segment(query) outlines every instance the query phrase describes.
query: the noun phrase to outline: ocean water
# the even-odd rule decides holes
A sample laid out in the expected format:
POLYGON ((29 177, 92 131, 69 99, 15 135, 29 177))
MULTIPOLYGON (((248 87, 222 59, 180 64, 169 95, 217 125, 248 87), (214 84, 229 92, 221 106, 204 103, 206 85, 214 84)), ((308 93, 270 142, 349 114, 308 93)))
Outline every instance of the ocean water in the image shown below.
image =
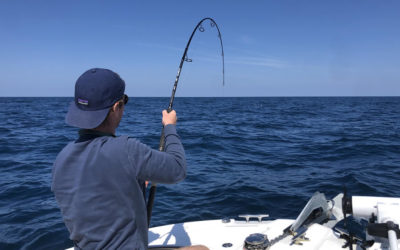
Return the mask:
MULTIPOLYGON (((188 167, 188 177, 177 185, 158 185, 151 226, 178 222, 233 217, 243 213, 269 213, 271 218, 295 218, 314 191, 324 192, 329 199, 347 187, 349 194, 358 195, 400 196, 400 97, 327 97, 297 98, 293 97, 255 98, 181 98, 177 97, 173 106, 178 115, 178 130, 186 151, 188 167)), ((62 249, 73 246, 63 222, 60 211, 50 190, 52 164, 58 152, 69 142, 77 138, 77 129, 68 126, 63 122, 71 98, 0 98, 0 249, 62 249)), ((130 98, 117 134, 129 134, 154 148, 158 148, 161 126, 161 110, 167 107, 169 98, 130 98)))

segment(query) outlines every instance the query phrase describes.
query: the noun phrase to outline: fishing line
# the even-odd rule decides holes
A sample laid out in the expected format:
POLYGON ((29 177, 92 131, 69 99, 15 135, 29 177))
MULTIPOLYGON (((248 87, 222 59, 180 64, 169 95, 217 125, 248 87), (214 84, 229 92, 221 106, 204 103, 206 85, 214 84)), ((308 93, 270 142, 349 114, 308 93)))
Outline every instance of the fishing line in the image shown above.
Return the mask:
MULTIPOLYGON (((218 37, 220 41, 222 61, 222 73, 223 77, 222 81, 223 87, 225 84, 225 75, 224 56, 224 52, 221 33, 219 28, 216 22, 211 18, 208 17, 203 19, 197 24, 192 33, 188 41, 181 59, 175 81, 172 91, 172 93, 167 111, 168 113, 172 111, 173 102, 175 97, 175 94, 180 76, 184 62, 192 62, 192 59, 187 57, 187 53, 193 37, 197 30, 201 32, 205 31, 203 24, 204 21, 209 20, 211 28, 216 28, 218 32, 218 37)), ((156 183, 152 183, 151 186, 147 206, 147 213, 148 227, 150 224, 151 216, 153 207, 156 189, 156 183)), ((165 151, 165 144, 164 127, 163 127, 160 139, 159 147, 159 151, 165 151)))

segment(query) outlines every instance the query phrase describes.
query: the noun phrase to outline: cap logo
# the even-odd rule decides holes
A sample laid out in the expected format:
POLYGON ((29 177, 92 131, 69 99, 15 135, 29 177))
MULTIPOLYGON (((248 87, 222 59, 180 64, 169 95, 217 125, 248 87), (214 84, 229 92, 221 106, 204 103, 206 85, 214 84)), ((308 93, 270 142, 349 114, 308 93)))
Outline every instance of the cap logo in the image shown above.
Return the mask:
POLYGON ((78 103, 84 105, 88 106, 86 105, 88 105, 88 100, 85 100, 78 98, 78 103))

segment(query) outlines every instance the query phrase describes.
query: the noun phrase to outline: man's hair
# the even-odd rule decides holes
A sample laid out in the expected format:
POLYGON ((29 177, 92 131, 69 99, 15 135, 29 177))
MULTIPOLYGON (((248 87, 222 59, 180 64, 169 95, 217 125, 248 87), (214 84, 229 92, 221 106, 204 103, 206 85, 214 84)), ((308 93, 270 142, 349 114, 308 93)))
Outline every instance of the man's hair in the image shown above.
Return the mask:
POLYGON ((100 125, 93 129, 97 129, 103 127, 107 127, 109 123, 109 120, 111 109, 110 109, 106 117, 100 125))
POLYGON ((111 106, 109 110, 107 115, 101 124, 94 129, 97 129, 102 127, 106 127, 108 126, 110 114, 113 107, 114 107, 115 103, 118 103, 118 107, 121 108, 122 108, 123 104, 123 101, 121 100, 119 100, 113 104, 113 106, 111 106))

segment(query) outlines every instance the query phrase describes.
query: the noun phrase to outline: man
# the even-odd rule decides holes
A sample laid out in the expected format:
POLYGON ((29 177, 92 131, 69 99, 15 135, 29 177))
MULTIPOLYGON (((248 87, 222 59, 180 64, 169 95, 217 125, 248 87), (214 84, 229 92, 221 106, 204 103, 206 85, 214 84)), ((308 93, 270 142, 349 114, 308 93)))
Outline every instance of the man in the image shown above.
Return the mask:
POLYGON ((66 118, 66 123, 81 129, 77 140, 68 144, 58 155, 53 167, 52 178, 52 190, 61 209, 64 221, 70 233, 70 238, 74 243, 76 249, 147 249, 148 241, 148 229, 145 199, 143 193, 144 184, 146 180, 158 183, 175 183, 184 179, 186 175, 186 164, 184 150, 175 127, 177 119, 175 111, 168 113, 164 110, 162 114, 162 121, 165 131, 165 153, 154 150, 134 139, 127 136, 115 136, 115 132, 121 120, 128 97, 124 94, 125 88, 125 83, 117 74, 107 69, 95 68, 87 71, 80 76, 76 82, 75 89, 75 97, 69 108, 66 118))

